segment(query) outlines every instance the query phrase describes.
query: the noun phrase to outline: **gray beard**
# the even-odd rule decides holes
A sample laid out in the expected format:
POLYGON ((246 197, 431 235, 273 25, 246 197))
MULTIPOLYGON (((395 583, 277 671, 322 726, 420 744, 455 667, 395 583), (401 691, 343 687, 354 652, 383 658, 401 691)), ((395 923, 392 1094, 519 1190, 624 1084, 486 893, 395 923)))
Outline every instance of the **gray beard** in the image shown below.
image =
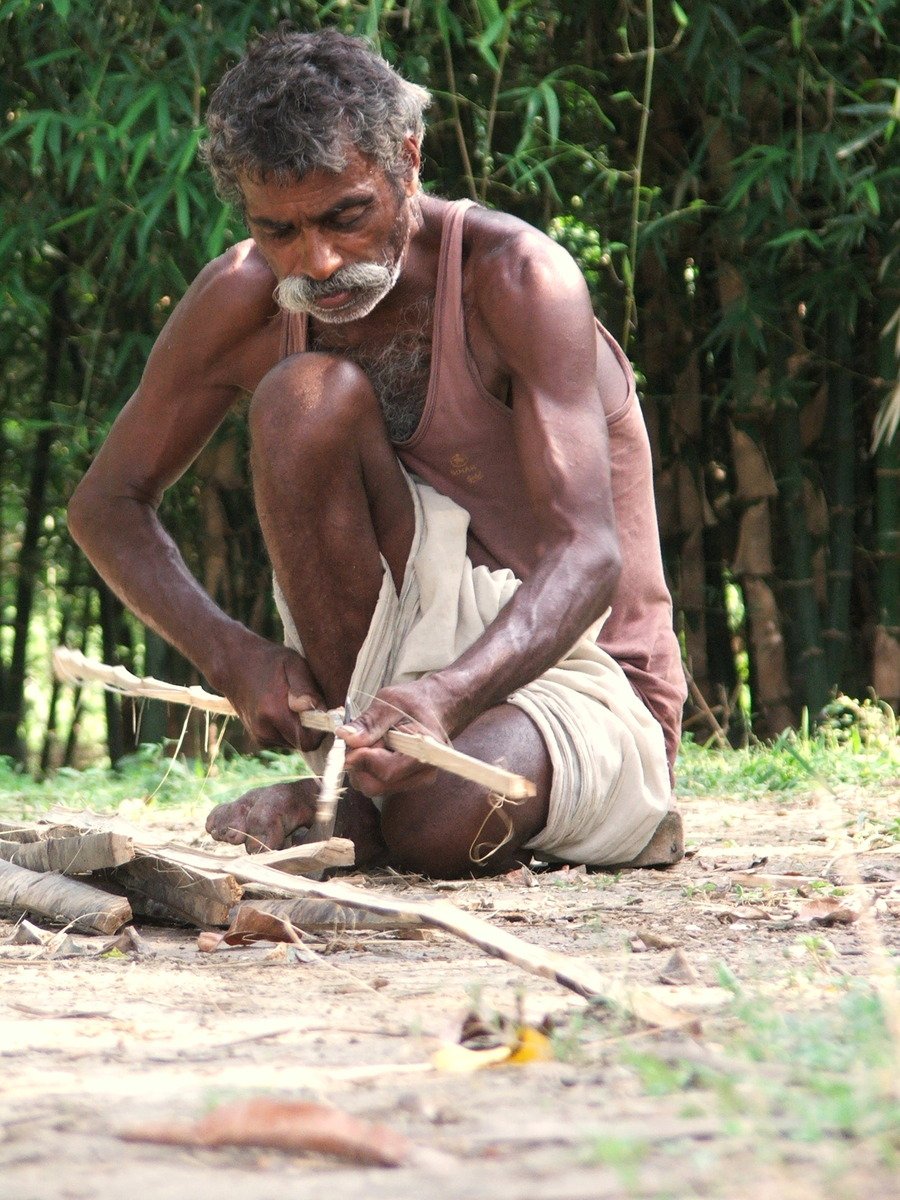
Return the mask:
POLYGON ((310 341, 310 349, 335 352, 355 363, 366 373, 383 413, 389 438, 394 442, 405 442, 414 432, 421 418, 427 396, 431 362, 431 344, 429 334, 434 302, 426 300, 415 306, 412 316, 416 328, 411 332, 400 332, 383 345, 376 348, 368 345, 345 346, 318 333, 310 341))

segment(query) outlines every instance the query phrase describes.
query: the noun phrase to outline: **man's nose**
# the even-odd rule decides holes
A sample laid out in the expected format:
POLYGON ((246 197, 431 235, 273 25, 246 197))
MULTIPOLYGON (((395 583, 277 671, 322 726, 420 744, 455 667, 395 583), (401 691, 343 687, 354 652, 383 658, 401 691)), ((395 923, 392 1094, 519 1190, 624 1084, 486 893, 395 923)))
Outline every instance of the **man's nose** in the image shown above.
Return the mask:
POLYGON ((327 236, 312 232, 307 234, 298 250, 296 258, 290 274, 301 275, 319 282, 327 280, 343 265, 343 260, 333 243, 327 236))

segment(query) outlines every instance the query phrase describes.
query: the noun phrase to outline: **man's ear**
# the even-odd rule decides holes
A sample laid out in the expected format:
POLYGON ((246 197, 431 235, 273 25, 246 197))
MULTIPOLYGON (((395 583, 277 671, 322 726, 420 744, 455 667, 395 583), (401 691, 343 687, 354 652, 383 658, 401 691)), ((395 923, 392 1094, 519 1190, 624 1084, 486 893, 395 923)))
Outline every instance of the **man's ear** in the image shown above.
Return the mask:
POLYGON ((419 172, 421 164, 421 150, 420 141, 412 134, 408 134, 403 140, 403 156, 405 160, 405 169, 403 179, 403 187, 406 195, 411 197, 419 190, 419 172))

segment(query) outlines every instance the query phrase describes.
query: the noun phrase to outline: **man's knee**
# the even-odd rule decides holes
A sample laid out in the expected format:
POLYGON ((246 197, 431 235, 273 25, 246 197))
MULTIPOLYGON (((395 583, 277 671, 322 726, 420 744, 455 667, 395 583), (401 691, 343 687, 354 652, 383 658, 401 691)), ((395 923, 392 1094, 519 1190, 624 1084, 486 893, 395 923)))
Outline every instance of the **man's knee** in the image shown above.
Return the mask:
POLYGON ((249 410, 249 429, 254 446, 264 446, 267 452, 298 445, 293 434, 302 435, 302 449, 307 455, 321 444, 323 448, 359 435, 361 428, 383 423, 369 379, 363 371, 349 360, 333 355, 317 353, 302 353, 285 358, 266 374, 255 391, 249 410))
POLYGON ((466 805, 464 811, 454 811, 453 795, 439 795, 437 785, 418 792, 407 793, 386 799, 382 811, 381 832, 392 863, 433 878, 458 878, 510 869, 513 855, 523 840, 511 821, 499 817, 485 794, 481 804, 466 805))

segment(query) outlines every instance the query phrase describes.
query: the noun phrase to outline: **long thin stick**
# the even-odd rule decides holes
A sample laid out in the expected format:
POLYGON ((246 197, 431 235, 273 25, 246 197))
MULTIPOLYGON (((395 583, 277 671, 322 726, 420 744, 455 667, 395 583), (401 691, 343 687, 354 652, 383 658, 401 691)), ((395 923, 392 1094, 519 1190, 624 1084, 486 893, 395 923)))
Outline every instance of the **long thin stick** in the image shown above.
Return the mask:
MULTIPOLYGON (((58 647, 53 654, 53 668, 58 678, 69 683, 97 682, 108 689, 124 694, 194 706, 203 710, 231 716, 237 714, 227 698, 212 694, 197 686, 186 687, 167 683, 150 677, 138 677, 120 666, 113 667, 88 658, 79 652, 58 647)), ((390 729, 384 739, 388 748, 430 765, 478 783, 509 799, 520 799, 534 796, 537 790, 532 782, 514 773, 476 759, 425 735, 390 729)), ((308 728, 332 733, 344 722, 340 713, 315 711, 300 714, 301 723, 308 728)))

